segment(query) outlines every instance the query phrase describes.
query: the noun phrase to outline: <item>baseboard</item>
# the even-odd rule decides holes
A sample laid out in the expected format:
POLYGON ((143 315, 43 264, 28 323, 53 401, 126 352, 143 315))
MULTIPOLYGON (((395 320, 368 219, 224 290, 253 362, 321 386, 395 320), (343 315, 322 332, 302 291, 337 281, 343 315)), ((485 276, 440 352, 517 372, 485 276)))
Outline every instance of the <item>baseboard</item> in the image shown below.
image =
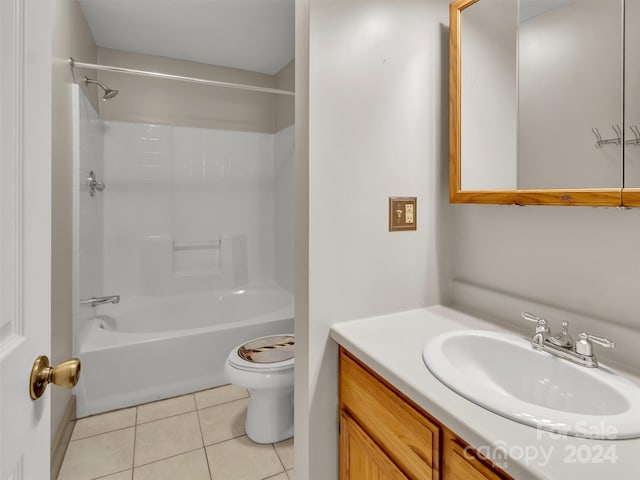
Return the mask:
POLYGON ((51 474, 50 479, 55 480, 57 477, 60 469, 68 446, 71 438, 72 433, 76 420, 76 396, 72 394, 59 429, 52 442, 51 449, 51 474))

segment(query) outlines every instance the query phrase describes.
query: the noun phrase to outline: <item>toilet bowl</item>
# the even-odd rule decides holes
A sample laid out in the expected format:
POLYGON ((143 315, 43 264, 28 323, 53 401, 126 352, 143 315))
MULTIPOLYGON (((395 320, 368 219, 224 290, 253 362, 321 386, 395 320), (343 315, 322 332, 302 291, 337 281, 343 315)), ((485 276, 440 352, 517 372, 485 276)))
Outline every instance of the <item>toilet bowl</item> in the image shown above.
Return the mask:
POLYGON ((245 426, 247 436, 256 443, 274 443, 293 437, 294 413, 293 399, 294 385, 294 335, 275 335, 255 339, 236 347, 230 352, 225 365, 225 374, 228 381, 232 384, 246 388, 250 392, 250 397, 245 426))

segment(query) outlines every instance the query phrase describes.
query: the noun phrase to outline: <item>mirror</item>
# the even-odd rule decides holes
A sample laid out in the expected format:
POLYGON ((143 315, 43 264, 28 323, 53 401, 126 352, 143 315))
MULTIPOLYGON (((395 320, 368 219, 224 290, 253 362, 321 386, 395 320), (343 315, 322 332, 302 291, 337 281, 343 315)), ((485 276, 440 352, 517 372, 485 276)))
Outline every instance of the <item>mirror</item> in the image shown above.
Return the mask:
MULTIPOLYGON (((450 197, 452 202, 578 205, 620 205, 620 193, 623 183, 623 24, 624 0, 463 0, 451 3, 451 172, 450 197)), ((637 161, 637 186, 640 187, 640 161, 637 161)))
POLYGON ((632 206, 640 206, 640 133, 638 129, 640 125, 640 27, 640 0, 625 0, 625 34, 626 38, 625 49, 625 110, 624 181, 623 200, 625 205, 632 206))

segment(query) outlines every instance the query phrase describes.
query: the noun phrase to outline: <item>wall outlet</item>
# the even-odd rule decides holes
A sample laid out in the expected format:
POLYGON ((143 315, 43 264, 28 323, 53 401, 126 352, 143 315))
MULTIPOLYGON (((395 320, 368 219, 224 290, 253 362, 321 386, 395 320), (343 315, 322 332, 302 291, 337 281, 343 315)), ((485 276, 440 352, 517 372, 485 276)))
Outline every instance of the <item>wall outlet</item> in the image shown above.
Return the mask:
POLYGON ((417 197, 389 197, 389 231, 416 230, 416 218, 417 197))

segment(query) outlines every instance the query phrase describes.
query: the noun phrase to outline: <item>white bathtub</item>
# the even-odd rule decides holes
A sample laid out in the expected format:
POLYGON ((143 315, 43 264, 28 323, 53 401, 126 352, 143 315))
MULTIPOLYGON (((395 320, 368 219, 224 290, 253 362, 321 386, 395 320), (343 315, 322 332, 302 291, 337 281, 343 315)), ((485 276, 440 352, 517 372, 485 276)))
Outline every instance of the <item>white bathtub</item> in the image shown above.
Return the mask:
POLYGON ((243 290, 213 291, 169 297, 143 297, 121 298, 120 304, 99 306, 96 315, 81 331, 79 357, 82 363, 81 378, 75 390, 77 397, 77 412, 79 417, 134 405, 225 384, 223 369, 226 358, 232 348, 250 339, 266 335, 290 333, 294 331, 292 294, 276 287, 252 287, 243 290))

